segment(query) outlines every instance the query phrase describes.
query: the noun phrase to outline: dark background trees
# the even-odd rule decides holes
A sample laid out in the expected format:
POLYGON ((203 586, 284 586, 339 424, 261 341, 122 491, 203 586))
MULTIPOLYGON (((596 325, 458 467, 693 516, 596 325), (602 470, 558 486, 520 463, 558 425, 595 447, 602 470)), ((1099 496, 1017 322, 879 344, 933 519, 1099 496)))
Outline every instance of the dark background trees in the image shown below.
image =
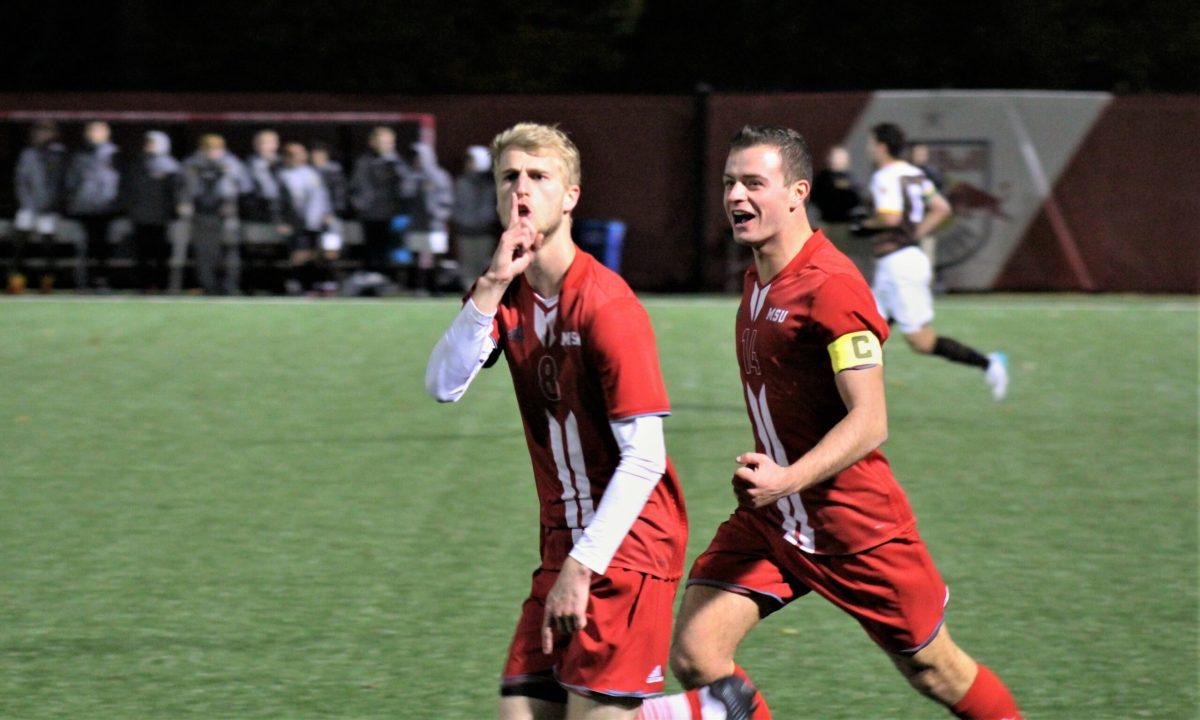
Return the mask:
POLYGON ((598 0, 585 4, 532 0, 480 3, 445 0, 315 2, 254 0, 184 3, 161 0, 116 0, 90 3, 18 0, 7 3, 0 36, 0 90, 317 91, 418 94, 480 92, 689 92, 700 82, 725 90, 842 90, 888 88, 994 87, 1189 93, 1200 88, 1200 4, 1190 0, 1006 0, 1002 2, 813 2, 774 0, 750 3, 670 0, 598 0))

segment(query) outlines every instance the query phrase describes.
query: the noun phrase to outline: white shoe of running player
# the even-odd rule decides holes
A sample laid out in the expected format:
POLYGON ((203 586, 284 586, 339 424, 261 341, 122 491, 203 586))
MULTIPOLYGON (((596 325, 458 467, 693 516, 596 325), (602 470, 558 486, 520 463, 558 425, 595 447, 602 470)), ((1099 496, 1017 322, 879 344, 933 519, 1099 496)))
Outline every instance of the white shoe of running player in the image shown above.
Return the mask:
POLYGON ((1007 356, 1001 352, 995 352, 988 355, 989 363, 985 374, 985 378, 995 400, 999 401, 1005 398, 1009 381, 1007 369, 1007 356))

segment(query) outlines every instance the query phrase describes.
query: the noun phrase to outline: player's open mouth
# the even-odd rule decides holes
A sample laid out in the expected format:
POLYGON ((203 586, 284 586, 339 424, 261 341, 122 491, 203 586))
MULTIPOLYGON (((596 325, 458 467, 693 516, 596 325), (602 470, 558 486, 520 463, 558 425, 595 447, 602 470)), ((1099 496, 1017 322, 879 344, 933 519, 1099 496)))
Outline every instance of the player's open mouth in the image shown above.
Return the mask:
POLYGON ((735 227, 743 227, 754 219, 754 214, 740 210, 733 210, 731 213, 732 222, 735 227))
POLYGON ((518 215, 521 217, 526 217, 531 215, 531 208, 527 204, 521 203, 518 206, 518 215))

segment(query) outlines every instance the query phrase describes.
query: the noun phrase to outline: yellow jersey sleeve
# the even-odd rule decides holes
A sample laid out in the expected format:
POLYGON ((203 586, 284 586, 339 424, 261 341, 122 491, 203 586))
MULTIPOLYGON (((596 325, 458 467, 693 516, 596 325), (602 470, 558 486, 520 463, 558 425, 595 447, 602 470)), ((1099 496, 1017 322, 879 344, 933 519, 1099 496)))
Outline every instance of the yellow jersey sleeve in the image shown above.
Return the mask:
POLYGON ((837 373, 847 369, 883 364, 882 349, 880 342, 874 333, 865 330, 845 334, 835 340, 827 346, 834 372, 837 373))

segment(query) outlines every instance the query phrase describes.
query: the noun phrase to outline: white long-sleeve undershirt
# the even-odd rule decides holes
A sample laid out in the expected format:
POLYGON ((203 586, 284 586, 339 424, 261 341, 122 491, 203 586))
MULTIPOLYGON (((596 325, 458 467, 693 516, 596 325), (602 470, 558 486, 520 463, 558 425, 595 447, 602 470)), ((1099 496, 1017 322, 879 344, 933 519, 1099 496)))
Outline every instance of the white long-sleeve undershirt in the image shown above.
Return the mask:
MULTIPOLYGON (((591 521, 570 552, 570 556, 596 573, 603 574, 665 471, 666 457, 661 417, 650 415, 611 421, 610 426, 620 451, 620 459, 591 521)), ((426 369, 425 384, 427 392, 439 402, 455 402, 459 400, 497 347, 491 336, 494 316, 483 313, 469 300, 433 349, 426 369)))
POLYGON ((620 449, 620 460, 602 496, 592 520, 569 554, 573 558, 598 574, 603 574, 665 472, 666 458, 661 416, 642 416, 609 422, 620 449))
POLYGON ((496 348, 496 343, 491 336, 494 317, 479 310, 469 298, 431 353, 425 375, 425 386, 428 393, 439 402, 455 402, 463 396, 470 384, 496 348))

